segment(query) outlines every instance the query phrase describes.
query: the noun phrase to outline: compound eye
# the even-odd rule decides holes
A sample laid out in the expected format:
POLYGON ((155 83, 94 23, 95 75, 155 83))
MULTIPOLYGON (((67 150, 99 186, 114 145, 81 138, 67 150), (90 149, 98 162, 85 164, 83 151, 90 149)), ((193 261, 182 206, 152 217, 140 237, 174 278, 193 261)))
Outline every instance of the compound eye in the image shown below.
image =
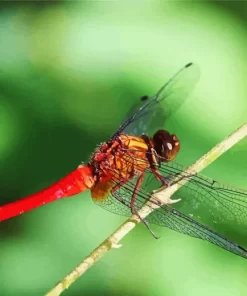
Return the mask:
POLYGON ((161 156, 162 157, 164 162, 172 160, 175 158, 180 148, 180 144, 178 139, 175 135, 171 134, 165 130, 160 130, 155 133, 153 138, 154 144, 154 149, 156 150, 157 154, 161 156))
POLYGON ((178 139, 174 134, 172 137, 173 142, 172 149, 170 156, 170 160, 174 159, 179 151, 180 149, 180 143, 178 139))
POLYGON ((167 141, 166 145, 168 149, 168 150, 172 150, 173 148, 172 144, 168 142, 167 141))

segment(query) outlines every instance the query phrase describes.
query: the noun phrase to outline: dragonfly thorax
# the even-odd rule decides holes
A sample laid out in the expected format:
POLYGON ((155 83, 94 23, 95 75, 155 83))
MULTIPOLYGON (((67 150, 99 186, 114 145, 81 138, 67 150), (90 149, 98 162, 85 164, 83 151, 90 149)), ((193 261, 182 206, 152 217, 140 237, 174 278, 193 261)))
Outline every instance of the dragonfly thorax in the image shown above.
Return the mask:
POLYGON ((178 138, 174 135, 164 130, 158 130, 152 138, 145 135, 139 137, 127 135, 121 135, 112 141, 104 143, 96 150, 92 157, 92 163, 97 180, 101 183, 108 182, 114 179, 121 179, 128 180, 141 173, 145 170, 161 162, 167 162, 175 158, 180 148, 180 144, 178 138))
POLYGON ((104 143, 100 146, 92 156, 91 163, 94 167, 94 171, 98 181, 102 183, 107 182, 113 179, 130 179, 139 173, 140 173, 149 167, 149 163, 146 158, 146 154, 149 149, 148 145, 145 140, 141 137, 137 137, 128 135, 121 135, 112 141, 104 143))

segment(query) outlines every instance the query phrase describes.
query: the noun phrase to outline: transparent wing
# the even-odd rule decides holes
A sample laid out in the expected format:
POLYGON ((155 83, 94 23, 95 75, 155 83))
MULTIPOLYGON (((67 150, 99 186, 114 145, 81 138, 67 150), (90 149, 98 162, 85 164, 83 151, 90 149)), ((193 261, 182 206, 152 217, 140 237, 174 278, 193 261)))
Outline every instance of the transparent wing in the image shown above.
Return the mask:
POLYGON ((159 225, 164 226, 181 233, 197 238, 207 241, 215 245, 233 253, 242 257, 247 258, 247 250, 241 246, 213 230, 196 221, 190 217, 187 216, 182 213, 167 206, 165 206, 150 214, 147 219, 150 223, 154 223, 159 225))
MULTIPOLYGON (((198 174, 194 176, 184 174, 183 177, 189 179, 188 183, 181 188, 178 192, 173 195, 172 199, 181 198, 183 200, 171 206, 165 206, 155 211, 147 217, 147 221, 154 224, 167 227, 171 229, 188 235, 194 237, 206 240, 216 245, 240 256, 247 258, 247 251, 242 247, 217 232, 225 233, 226 228, 221 226, 230 223, 231 227, 235 227, 235 232, 230 235, 240 239, 236 234, 238 229, 236 226, 241 225, 246 226, 247 222, 247 192, 243 190, 228 186, 198 174)), ((116 191, 108 196, 108 198, 98 204, 113 213, 127 216, 131 216, 130 203, 137 179, 133 179, 126 184, 122 186, 116 191)), ((149 193, 152 188, 156 189, 161 185, 155 178, 151 172, 147 171, 146 176, 141 189, 137 192, 137 196, 135 202, 135 209, 138 210, 151 198, 149 193)), ((162 165, 159 169, 168 182, 172 183, 174 178, 183 171, 183 166, 172 163, 162 165)), ((244 243, 247 243, 246 239, 244 243)))
POLYGON ((144 133, 151 136, 155 131, 164 127, 165 120, 180 107, 191 92, 198 81, 200 76, 200 72, 197 65, 190 63, 181 68, 169 81, 165 83, 155 95, 151 97, 145 96, 140 99, 134 106, 127 115, 127 119, 123 123, 118 130, 112 137, 111 140, 123 133, 138 136, 144 133))
MULTIPOLYGON (((174 176, 181 174, 186 178, 190 180, 174 194, 174 199, 181 198, 181 202, 173 206, 183 213, 189 215, 198 221, 205 223, 210 220, 211 225, 216 224, 223 225, 236 225, 247 228, 247 191, 227 185, 199 174, 195 174, 194 176, 182 173, 185 169, 183 166, 174 162, 170 162, 162 165, 159 169, 162 175, 171 183, 173 183, 174 176)), ((149 189, 157 185, 156 181, 153 179, 148 185, 149 189)))

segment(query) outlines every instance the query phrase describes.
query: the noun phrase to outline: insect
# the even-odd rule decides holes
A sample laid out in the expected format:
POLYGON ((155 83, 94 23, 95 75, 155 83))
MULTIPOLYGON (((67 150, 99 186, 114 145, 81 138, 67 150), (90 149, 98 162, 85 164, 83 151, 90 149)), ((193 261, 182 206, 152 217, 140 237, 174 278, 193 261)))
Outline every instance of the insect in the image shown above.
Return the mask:
POLYGON ((247 222, 247 191, 228 186, 216 181, 198 174, 191 176, 183 174, 184 168, 173 161, 180 149, 180 142, 176 135, 162 128, 165 121, 184 101, 198 81, 199 75, 199 70, 196 65, 189 63, 182 68, 153 96, 143 96, 130 111, 127 118, 109 140, 98 147, 87 164, 80 164, 78 168, 62 179, 44 190, 0 207, 0 221, 8 219, 58 199, 75 195, 86 190, 91 190, 92 199, 102 207, 117 214, 128 216, 138 211, 150 198, 150 191, 160 186, 169 186, 178 175, 190 180, 174 195, 183 198, 179 203, 176 199, 168 205, 163 205, 150 214, 143 222, 149 227, 148 222, 160 225, 196 238, 208 241, 237 255, 247 258, 247 250, 222 234, 225 231, 223 225, 245 227, 247 222))

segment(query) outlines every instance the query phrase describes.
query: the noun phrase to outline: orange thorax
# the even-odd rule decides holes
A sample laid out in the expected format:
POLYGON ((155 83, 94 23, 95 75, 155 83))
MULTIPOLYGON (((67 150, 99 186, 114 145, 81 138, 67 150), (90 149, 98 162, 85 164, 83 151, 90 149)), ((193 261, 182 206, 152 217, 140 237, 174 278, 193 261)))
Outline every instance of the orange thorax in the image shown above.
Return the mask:
POLYGON ((122 135, 112 142, 102 144, 100 148, 95 152, 92 158, 92 163, 96 170, 97 179, 96 184, 92 190, 92 194, 93 198, 100 198, 108 194, 112 187, 117 183, 127 181, 137 175, 141 173, 150 166, 146 156, 146 152, 148 151, 148 146, 145 141, 141 138, 133 136, 126 135, 122 135))

